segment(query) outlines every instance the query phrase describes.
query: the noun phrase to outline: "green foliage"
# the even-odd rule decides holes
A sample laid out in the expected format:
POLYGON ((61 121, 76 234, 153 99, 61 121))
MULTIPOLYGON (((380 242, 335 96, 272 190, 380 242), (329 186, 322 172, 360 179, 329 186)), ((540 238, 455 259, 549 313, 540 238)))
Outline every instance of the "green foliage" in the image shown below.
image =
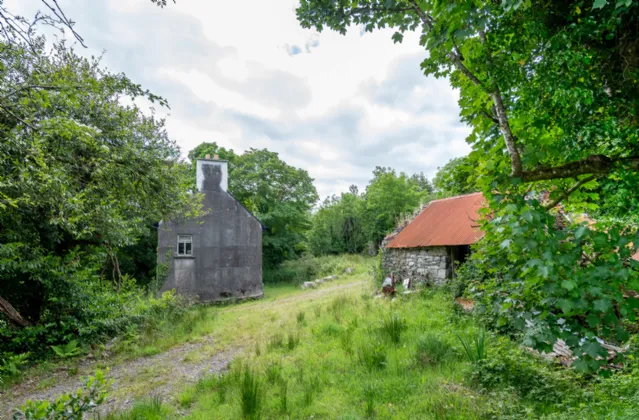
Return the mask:
POLYGON ((111 381, 105 379, 104 374, 101 370, 97 370, 94 375, 87 379, 84 387, 74 392, 60 395, 53 401, 29 401, 14 415, 14 419, 23 419, 27 420, 48 419, 56 420, 69 419, 81 419, 85 415, 91 413, 105 401, 111 381))
POLYGON ((392 312, 383 318, 381 327, 382 331, 391 342, 395 345, 399 344, 402 333, 407 329, 406 321, 395 312, 392 312))
POLYGON ((370 372, 383 369, 387 366, 387 361, 386 348, 381 342, 372 340, 361 344, 357 349, 357 357, 360 364, 370 372))
POLYGON ((240 384, 240 397, 241 409, 243 417, 247 419, 259 419, 260 417, 263 401, 263 394, 262 385, 257 375, 248 368, 245 368, 242 377, 240 384))
POLYGON ((310 251, 316 256, 329 254, 358 253, 363 251, 366 246, 366 239, 362 217, 364 201, 362 196, 358 193, 356 185, 351 187, 348 193, 343 193, 339 196, 327 197, 312 217, 312 227, 308 239, 310 251))
POLYGON ((434 334, 429 333, 420 338, 417 342, 415 357, 418 364, 424 366, 437 366, 452 360, 455 358, 456 354, 453 348, 450 344, 434 334))
POLYGON ((411 213, 419 206, 424 195, 420 185, 404 173, 397 174, 392 168, 378 167, 373 172, 373 178, 368 185, 364 194, 364 205, 362 218, 364 226, 364 232, 367 240, 379 245, 384 237, 394 229, 399 218, 407 213, 411 213))
POLYGON ((484 329, 480 329, 478 332, 468 337, 464 337, 458 334, 457 337, 463 349, 465 355, 471 363, 476 363, 486 358, 487 351, 486 342, 486 333, 484 329))
POLYGON ((300 284, 306 281, 311 281, 325 276, 342 274, 346 268, 352 267, 362 257, 354 256, 329 256, 315 257, 305 256, 295 260, 286 261, 274 268, 265 268, 263 271, 263 282, 266 284, 276 284, 281 283, 296 284, 300 284))
POLYGON ((446 165, 438 168, 438 172, 433 180, 433 184, 437 191, 446 195, 457 195, 466 194, 478 191, 476 183, 478 175, 476 163, 471 161, 468 157, 452 158, 446 165))
MULTIPOLYGON (((103 420, 164 420, 172 417, 168 415, 168 411, 163 404, 161 397, 151 397, 136 403, 134 405, 131 409, 123 413, 113 414, 108 414, 103 420)), ((98 415, 98 420, 102 420, 102 417, 98 415)))
POLYGON ((595 337, 621 343, 628 337, 627 325, 635 323, 639 301, 623 297, 624 290, 639 285, 637 263, 629 258, 639 243, 629 210, 636 207, 639 182, 637 158, 639 101, 639 54, 636 48, 636 23, 639 19, 639 1, 543 2, 512 0, 497 2, 384 1, 372 0, 337 2, 302 0, 296 14, 303 27, 328 28, 344 33, 350 25, 360 25, 367 31, 391 28, 397 31, 392 40, 401 42, 406 31, 420 30, 419 44, 429 50, 420 66, 426 75, 449 78, 452 86, 460 91, 460 118, 473 129, 467 140, 473 149, 465 163, 452 162, 435 184, 458 192, 473 179, 488 201, 490 219, 482 222, 486 234, 479 247, 478 266, 486 281, 473 287, 475 299, 483 303, 483 310, 524 331, 525 344, 540 350, 549 350, 559 337, 566 341, 578 358, 574 366, 582 371, 598 371, 607 355, 595 337), (575 215, 586 212, 603 217, 596 226, 575 223, 575 215), (549 208, 560 201, 570 220, 564 220, 549 208), (540 200, 541 192, 549 195, 540 200))
POLYGON ((29 353, 16 354, 8 353, 4 353, 0 361, 0 382, 1 384, 4 378, 14 378, 19 376, 22 368, 28 364, 28 360, 30 355, 29 353))
POLYGON ((51 346, 51 348, 54 352, 59 358, 64 359, 74 357, 81 353, 81 349, 78 345, 78 340, 71 340, 66 344, 58 346, 51 346))

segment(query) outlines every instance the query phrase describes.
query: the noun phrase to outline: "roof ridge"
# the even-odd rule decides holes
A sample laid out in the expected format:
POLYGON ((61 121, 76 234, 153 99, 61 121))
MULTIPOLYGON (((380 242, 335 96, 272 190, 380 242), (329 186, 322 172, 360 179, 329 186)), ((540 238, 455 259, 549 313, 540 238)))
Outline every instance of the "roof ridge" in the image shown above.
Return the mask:
POLYGON ((473 192, 475 193, 471 193, 459 195, 456 196, 443 198, 430 201, 428 204, 429 205, 432 203, 451 200, 462 198, 463 198, 475 195, 483 195, 483 193, 481 192, 473 192))

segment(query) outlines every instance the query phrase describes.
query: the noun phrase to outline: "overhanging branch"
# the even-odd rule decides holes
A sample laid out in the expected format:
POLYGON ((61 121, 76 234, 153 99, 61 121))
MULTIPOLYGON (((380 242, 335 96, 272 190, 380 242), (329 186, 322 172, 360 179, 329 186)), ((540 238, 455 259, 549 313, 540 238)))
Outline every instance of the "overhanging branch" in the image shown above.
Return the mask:
POLYGON ((550 203, 549 203, 543 207, 547 210, 554 208, 562 201, 568 197, 579 188, 585 184, 595 179, 597 175, 592 175, 588 177, 581 180, 574 185, 569 189, 565 191, 558 197, 550 203))
POLYGON ((522 172, 522 181, 529 182, 541 181, 555 179, 576 178, 581 175, 605 175, 609 173, 620 166, 629 168, 639 172, 639 156, 629 157, 618 157, 612 158, 600 155, 592 155, 585 159, 550 168, 539 168, 529 171, 522 172))

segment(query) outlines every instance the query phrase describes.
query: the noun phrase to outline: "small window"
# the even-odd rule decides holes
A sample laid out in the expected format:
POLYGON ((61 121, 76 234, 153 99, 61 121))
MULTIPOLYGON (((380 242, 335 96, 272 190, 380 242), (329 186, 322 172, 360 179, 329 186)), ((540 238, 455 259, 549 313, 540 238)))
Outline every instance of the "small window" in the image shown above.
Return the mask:
POLYGON ((178 235, 177 252, 177 256, 193 256, 192 247, 192 235, 178 235))

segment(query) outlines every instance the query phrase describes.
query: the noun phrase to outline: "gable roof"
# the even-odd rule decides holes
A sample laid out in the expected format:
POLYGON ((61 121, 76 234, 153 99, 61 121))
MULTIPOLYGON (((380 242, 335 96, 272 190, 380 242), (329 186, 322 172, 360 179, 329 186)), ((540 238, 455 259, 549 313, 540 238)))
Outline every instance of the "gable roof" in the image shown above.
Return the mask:
POLYGON ((388 248, 406 248, 436 246, 472 245, 483 237, 483 233, 479 228, 479 210, 486 202, 481 192, 431 201, 417 217, 400 232, 392 238, 386 246, 388 248))

